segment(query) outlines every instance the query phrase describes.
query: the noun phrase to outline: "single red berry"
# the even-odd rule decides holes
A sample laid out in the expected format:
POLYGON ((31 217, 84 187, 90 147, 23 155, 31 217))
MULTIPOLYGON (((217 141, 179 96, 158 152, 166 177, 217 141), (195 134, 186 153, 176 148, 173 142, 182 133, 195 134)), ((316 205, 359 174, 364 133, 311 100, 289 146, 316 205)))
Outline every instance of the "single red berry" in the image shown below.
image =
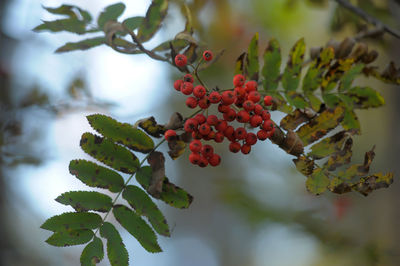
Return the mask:
POLYGON ((194 141, 193 139, 189 145, 189 149, 194 153, 197 153, 201 151, 202 145, 201 141, 196 139, 194 141))
POLYGON ((261 116, 259 115, 253 115, 250 119, 250 125, 253 127, 257 127, 262 124, 263 120, 261 116))
POLYGON ((214 154, 214 150, 212 146, 207 144, 205 145, 203 145, 202 149, 201 147, 201 152, 204 157, 208 159, 214 154))
POLYGON ((235 87, 234 89, 234 93, 237 98, 245 98, 246 94, 246 89, 242 87, 235 87))
POLYGON ((187 120, 186 121, 184 125, 184 129, 186 132, 190 132, 197 131, 197 128, 199 124, 197 120, 193 118, 191 118, 187 120))
POLYGON ((203 98, 206 94, 206 90, 203 86, 200 85, 196 86, 193 90, 194 97, 195 96, 198 98, 203 98))
POLYGON ((221 161, 221 157, 217 154, 213 154, 213 156, 208 160, 210 165, 216 167, 214 166, 218 166, 219 165, 221 161))
POLYGON ((176 55, 174 60, 176 65, 179 67, 184 67, 187 63, 187 58, 186 56, 182 54, 177 54, 179 55, 176 55))
POLYGON ((235 138, 240 140, 245 139, 247 135, 247 131, 244 129, 246 128, 240 127, 236 129, 234 133, 235 138))
POLYGON ((201 135, 206 136, 210 133, 211 129, 209 125, 205 123, 204 123, 200 125, 198 131, 199 131, 201 135))
POLYGON ((260 93, 257 91, 251 91, 248 95, 247 99, 253 101, 254 103, 258 103, 260 101, 261 97, 260 93))
POLYGON ((183 82, 183 84, 181 86, 181 92, 186 95, 190 95, 193 91, 193 84, 189 82, 183 82))
POLYGON ((222 96, 222 100, 221 98, 222 103, 226 105, 230 105, 230 104, 234 103, 234 102, 236 98, 233 92, 231 91, 224 91, 221 96, 222 96))
POLYGON ((197 153, 191 153, 189 156, 189 160, 192 164, 197 165, 198 165, 201 159, 201 156, 197 153))
POLYGON ((272 104, 272 100, 274 99, 270 96, 268 95, 264 97, 264 104, 267 106, 271 106, 272 104))
POLYGON ((203 138, 203 136, 197 131, 193 131, 192 134, 192 138, 195 139, 199 140, 203 138))
POLYGON ((241 151, 243 154, 247 154, 250 153, 251 149, 251 146, 247 144, 244 144, 243 146, 242 144, 241 151))
POLYGON ((196 98, 192 97, 188 97, 186 100, 186 106, 188 106, 188 107, 193 109, 193 108, 197 107, 198 102, 196 98))
POLYGON ((247 132, 246 140, 245 138, 246 144, 250 145, 254 145, 257 142, 258 138, 257 140, 257 135, 251 132, 249 132, 248 134, 247 132))
POLYGON ((266 121, 270 119, 271 117, 270 112, 268 110, 264 110, 261 114, 263 120, 266 121))
POLYGON ((214 139, 216 134, 215 131, 211 130, 209 134, 207 136, 207 140, 213 140, 214 139))
POLYGON ((218 111, 222 113, 225 113, 229 111, 230 109, 229 105, 227 105, 219 104, 218 107, 218 111))
POLYGON ((263 106, 259 104, 256 104, 254 108, 254 113, 258 115, 261 115, 264 110, 263 106))
POLYGON ((207 97, 202 97, 204 98, 199 99, 198 104, 201 109, 205 109, 209 108, 210 104, 211 104, 207 97))
POLYGON ((225 137, 223 133, 222 132, 219 132, 215 133, 214 141, 217 143, 219 143, 223 142, 223 141, 225 137))
POLYGON ((220 102, 221 100, 221 96, 219 92, 216 91, 212 91, 214 92, 211 92, 208 98, 210 102, 211 103, 215 103, 213 104, 220 102))
POLYGON ((243 108, 247 111, 249 111, 249 112, 254 110, 255 106, 254 102, 250 100, 246 100, 243 104, 243 108))
POLYGON ((270 134, 266 131, 262 129, 258 131, 257 134, 257 138, 262 141, 267 139, 269 135, 270 134))
POLYGON ((202 114, 198 114, 193 118, 197 120, 199 124, 202 124, 206 122, 206 117, 202 114))
POLYGON ((236 87, 240 87, 244 85, 245 81, 245 77, 243 76, 244 75, 238 74, 234 76, 233 81, 233 85, 236 87))
POLYGON ((165 139, 168 141, 169 141, 176 137, 177 135, 175 131, 176 130, 172 130, 170 129, 166 131, 164 135, 165 139))
POLYGON ((236 153, 240 151, 241 147, 240 143, 233 141, 235 142, 231 142, 229 146, 229 150, 234 153, 236 153))
POLYGON ((223 120, 219 120, 216 126, 214 127, 216 128, 218 132, 223 132, 228 126, 228 125, 227 121, 223 120))
POLYGON ((243 98, 236 98, 235 103, 236 106, 240 108, 242 108, 243 104, 245 101, 245 99, 243 98))
POLYGON ((268 131, 268 138, 270 138, 274 135, 276 128, 274 127, 273 126, 272 130, 268 131))
POLYGON ((209 162, 208 162, 207 158, 203 157, 205 156, 200 156, 200 160, 198 164, 199 166, 203 168, 207 166, 209 162))
POLYGON ((257 86, 258 86, 257 82, 252 80, 253 81, 248 81, 245 86, 246 90, 246 92, 256 91, 257 90, 257 86))
POLYGON ((182 79, 186 82, 194 83, 194 79, 192 75, 190 74, 185 74, 184 78, 182 79))
POLYGON ((207 118, 207 124, 209 124, 211 126, 216 126, 218 124, 219 120, 217 116, 215 115, 209 115, 207 118))
POLYGON ((228 112, 224 113, 223 116, 225 120, 230 122, 234 120, 235 120, 236 116, 236 114, 235 109, 234 111, 231 107, 228 112))
POLYGON ((250 115, 247 111, 243 110, 242 110, 237 113, 236 120, 241 123, 247 123, 250 119, 250 115))
POLYGON ((175 90, 180 91, 181 89, 182 83, 183 85, 183 80, 177 80, 174 82, 174 86, 175 90))
POLYGON ((209 50, 207 50, 203 52, 203 57, 205 61, 211 61, 213 58, 213 53, 209 50))
POLYGON ((234 131, 235 131, 233 127, 232 126, 228 126, 224 131, 223 134, 224 132, 225 137, 230 138, 230 137, 234 137, 234 131))
POLYGON ((267 131, 271 131, 273 127, 273 122, 270 120, 265 120, 263 124, 262 125, 262 129, 266 130, 267 131))

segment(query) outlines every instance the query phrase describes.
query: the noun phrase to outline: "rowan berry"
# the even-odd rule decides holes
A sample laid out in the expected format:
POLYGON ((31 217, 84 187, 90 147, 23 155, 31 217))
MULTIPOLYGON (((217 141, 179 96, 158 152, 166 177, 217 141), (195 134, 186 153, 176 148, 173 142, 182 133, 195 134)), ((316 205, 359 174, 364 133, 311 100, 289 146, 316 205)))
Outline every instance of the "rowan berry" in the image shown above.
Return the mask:
POLYGON ((257 86, 258 86, 257 82, 252 80, 253 81, 248 81, 245 86, 246 90, 246 92, 256 91, 257 90, 257 86))
POLYGON ((258 115, 261 115, 264 110, 265 109, 261 106, 263 105, 257 104, 256 104, 254 108, 254 113, 258 115))
POLYGON ((199 99, 198 104, 201 109, 207 109, 210 105, 211 104, 207 97, 202 97, 204 98, 199 99))
POLYGON ((270 112, 268 110, 264 110, 261 114, 263 120, 265 121, 270 119, 271 117, 270 112))
POLYGON ((215 133, 214 141, 217 143, 219 143, 223 142, 224 138, 225 138, 224 134, 220 132, 216 132, 218 133, 215 133))
POLYGON ((235 103, 236 106, 240 108, 242 107, 245 100, 244 98, 236 98, 235 103))
POLYGON ((194 83, 194 79, 192 75, 190 74, 186 74, 183 79, 186 83, 187 82, 194 83))
POLYGON ((261 116, 259 115, 253 115, 250 119, 250 125, 253 127, 257 127, 262 124, 263 120, 261 116))
POLYGON ((247 111, 243 110, 242 110, 237 113, 236 120, 241 123, 247 123, 250 119, 250 115, 247 111))
POLYGON ((216 128, 218 132, 222 132, 228 127, 228 123, 224 120, 219 120, 216 126, 214 127, 216 128))
POLYGON ((184 129, 186 132, 190 132, 197 131, 197 129, 199 124, 198 120, 194 119, 195 118, 191 118, 187 120, 186 121, 184 125, 184 129))
POLYGON ((203 168, 207 166, 209 162, 208 161, 205 157, 201 156, 200 155, 200 159, 198 165, 203 168))
POLYGON ((253 101, 254 103, 258 103, 260 101, 261 97, 260 93, 257 91, 251 91, 248 95, 247 99, 253 101))
POLYGON ((236 129, 234 133, 235 138, 240 140, 245 139, 247 135, 247 131, 244 129, 246 128, 240 127, 236 129))
POLYGON ((224 131, 223 133, 227 138, 234 137, 234 131, 235 131, 233 127, 232 126, 228 126, 224 131))
POLYGON ((172 130, 171 129, 167 130, 164 134, 164 136, 167 141, 169 141, 176 137, 177 135, 175 130, 172 130))
POLYGON ((179 67, 184 67, 187 63, 187 58, 186 56, 182 54, 177 54, 179 55, 176 55, 174 60, 176 65, 179 67))
POLYGON ((232 142, 231 142, 229 146, 229 150, 234 153, 236 153, 240 151, 241 147, 240 143, 234 141, 232 142))
POLYGON ((217 116, 215 115, 209 115, 207 118, 206 122, 211 126, 216 126, 218 124, 219 120, 217 116))
POLYGON ((274 99, 270 96, 268 95, 264 97, 264 104, 267 106, 271 106, 272 104, 272 100, 274 99))
POLYGON ((202 145, 201 141, 195 139, 194 141, 193 139, 189 145, 189 149, 194 153, 197 153, 201 151, 202 145))
POLYGON ((248 134, 247 132, 246 140, 245 138, 246 144, 250 145, 254 145, 257 142, 258 138, 257 140, 257 135, 251 132, 249 132, 248 134))
POLYGON ((269 133, 266 131, 262 129, 258 131, 257 134, 257 138, 262 141, 267 139, 269 137, 269 133))
POLYGON ((243 76, 244 75, 238 74, 234 76, 233 81, 233 85, 236 87, 240 87, 244 85, 245 81, 245 77, 243 76))
POLYGON ((213 104, 220 102, 221 100, 221 96, 219 92, 216 91, 212 91, 214 92, 211 92, 208 98, 210 102, 211 103, 215 103, 213 104))
POLYGON ((214 153, 210 159, 208 160, 210 165, 213 166, 217 166, 219 165, 221 161, 221 157, 217 154, 214 153))
POLYGON ((174 82, 174 86, 175 90, 180 91, 181 89, 182 83, 183 85, 183 80, 177 80, 174 82))
POLYGON ((247 144, 244 144, 243 146, 242 144, 241 151, 243 154, 247 154, 250 153, 251 149, 251 146, 247 144))
POLYGON ((234 120, 235 120, 236 116, 236 114, 235 109, 234 111, 231 107, 228 112, 224 113, 223 116, 225 120, 230 122, 234 120))
POLYGON ((193 90, 193 95, 198 98, 203 98, 206 94, 206 90, 203 86, 200 85, 196 86, 193 90))
POLYGON ((205 123, 204 123, 200 125, 198 130, 201 135, 206 136, 210 133, 211 129, 209 125, 205 123))
POLYGON ((230 105, 230 104, 234 103, 236 97, 235 96, 233 92, 231 91, 224 91, 221 95, 222 98, 221 99, 222 103, 226 105, 230 105))
POLYGON ((198 114, 193 118, 197 120, 199 124, 202 124, 206 122, 206 117, 202 114, 198 114))
POLYGON ((271 131, 273 128, 273 122, 270 120, 265 120, 263 124, 262 125, 262 129, 266 130, 267 131, 271 131))
POLYGON ((212 130, 211 130, 209 134, 207 136, 207 140, 213 140, 215 138, 216 132, 212 130))
POLYGON ((213 53, 209 50, 207 50, 203 52, 203 59, 206 61, 211 61, 213 58, 213 53))
POLYGON ((245 98, 246 94, 246 89, 242 87, 235 87, 234 89, 234 93, 237 98, 245 98))
POLYGON ((190 95, 193 91, 193 84, 189 82, 183 82, 181 86, 181 92, 186 95, 190 95))
POLYGON ((214 154, 214 150, 212 146, 207 144, 205 145, 203 145, 201 149, 201 153, 205 158, 209 159, 214 154))
POLYGON ((197 165, 200 163, 201 157, 198 153, 191 153, 189 156, 189 160, 192 164, 197 165))
POLYGON ((268 138, 271 138, 274 134, 276 129, 274 126, 269 132, 268 130, 268 135, 269 133, 268 138))
POLYGON ((199 140, 203 138, 203 136, 197 131, 193 131, 192 134, 192 138, 195 139, 199 140))
POLYGON ((243 104, 243 107, 245 110, 250 112, 250 111, 254 110, 255 106, 254 102, 250 100, 246 100, 243 104))
POLYGON ((188 107, 193 109, 193 108, 197 107, 198 102, 196 98, 192 97, 188 97, 186 100, 186 106, 188 106, 188 107))
POLYGON ((230 109, 229 105, 219 104, 218 107, 218 111, 222 113, 225 113, 229 111, 230 109))

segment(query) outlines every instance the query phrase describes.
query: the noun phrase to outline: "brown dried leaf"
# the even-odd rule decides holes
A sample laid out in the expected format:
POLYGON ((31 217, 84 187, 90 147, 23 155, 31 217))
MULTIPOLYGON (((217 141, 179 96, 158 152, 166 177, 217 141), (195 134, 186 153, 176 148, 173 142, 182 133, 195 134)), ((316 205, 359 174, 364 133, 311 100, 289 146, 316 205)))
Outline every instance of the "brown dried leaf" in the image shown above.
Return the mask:
POLYGON ((163 188, 163 184, 165 176, 165 159, 164 155, 160 152, 156 151, 152 151, 154 152, 151 152, 147 160, 147 161, 152 169, 152 176, 150 182, 150 184, 147 190, 149 194, 156 198, 160 198, 163 188))
POLYGON ((183 118, 181 114, 177 112, 176 112, 172 114, 168 123, 164 126, 166 129, 170 129, 175 130, 181 128, 182 128, 183 124, 183 118))

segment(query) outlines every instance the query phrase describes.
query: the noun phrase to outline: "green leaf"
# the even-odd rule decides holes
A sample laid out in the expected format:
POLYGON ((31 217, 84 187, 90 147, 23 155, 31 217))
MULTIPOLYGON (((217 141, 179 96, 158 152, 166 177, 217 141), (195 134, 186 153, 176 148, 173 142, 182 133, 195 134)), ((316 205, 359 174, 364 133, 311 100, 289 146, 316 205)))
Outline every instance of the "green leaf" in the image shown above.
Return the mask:
POLYGON ((331 93, 325 93, 321 95, 326 105, 330 108, 335 108, 341 101, 339 97, 335 94, 331 93))
POLYGON ((132 17, 124 20, 122 24, 124 24, 130 31, 134 31, 136 29, 140 26, 144 19, 144 17, 138 16, 134 17, 132 17))
POLYGON ((355 131, 357 135, 358 134, 361 134, 361 130, 360 123, 357 116, 353 110, 349 109, 346 108, 344 115, 343 121, 341 121, 341 124, 344 129, 348 131, 351 130, 355 131))
POLYGON ((94 37, 96 38, 87 39, 77 42, 70 42, 58 48, 55 52, 58 53, 68 52, 72 51, 81 50, 87 50, 91 48, 105 44, 105 38, 103 37, 94 37))
POLYGON ((79 12, 79 14, 83 19, 84 21, 88 23, 91 22, 92 18, 90 14, 86 11, 76 6, 72 5, 62 5, 56 8, 44 7, 49 13, 60 15, 65 15, 71 18, 74 18, 78 19, 76 12, 79 12))
POLYGON ((345 72, 341 78, 341 79, 338 91, 339 90, 341 92, 347 91, 351 86, 353 82, 357 75, 359 75, 362 71, 365 65, 363 64, 358 64, 356 65, 355 65, 349 70, 345 72))
POLYGON ((362 195, 367 196, 374 190, 376 190, 382 188, 386 188, 390 186, 393 182, 393 173, 384 174, 380 173, 377 173, 363 178, 361 178, 360 182, 353 187, 353 189, 361 193, 362 195))
POLYGON ((69 230, 64 230, 55 232, 55 233, 46 240, 47 243, 54 246, 61 247, 76 245, 84 244, 90 241, 93 237, 93 231, 88 229, 76 229, 78 230, 71 229, 67 229, 69 230))
POLYGON ((258 50, 258 43, 259 35, 260 34, 256 33, 250 42, 248 49, 247 64, 246 68, 247 68, 248 79, 258 81, 259 75, 259 71, 258 50))
POLYGON ((42 224, 41 228, 47 230, 55 232, 58 231, 68 230, 87 229, 95 229, 99 227, 102 221, 102 219, 99 215, 94 213, 80 212, 70 212, 68 213, 64 213, 60 215, 54 216, 45 221, 46 222, 42 224))
POLYGON ((343 107, 339 106, 334 109, 328 109, 322 112, 320 115, 313 119, 308 123, 302 126, 298 129, 296 133, 300 138, 305 146, 312 143, 316 141, 327 134, 331 130, 337 127, 342 120, 344 115, 344 111, 343 107))
POLYGON ((315 164, 313 160, 311 160, 304 156, 301 156, 293 160, 294 164, 295 163, 297 170, 303 174, 303 175, 308 176, 312 174, 314 170, 315 166, 315 164))
POLYGON ((290 113, 283 118, 280 122, 280 125, 283 129, 288 130, 294 130, 301 124, 305 122, 309 121, 309 119, 307 115, 303 112, 298 109, 297 108, 294 112, 290 113))
POLYGON ((119 233, 116 229, 112 224, 108 222, 104 222, 100 229, 100 234, 102 237, 107 239, 107 253, 109 261, 112 266, 128 266, 129 258, 128 252, 125 246, 119 233))
POLYGON ((286 99, 282 96, 280 92, 274 91, 269 91, 268 94, 273 97, 274 101, 273 100, 272 110, 278 110, 280 111, 288 114, 292 112, 293 108, 291 105, 287 104, 287 103, 286 99))
POLYGON ((341 131, 330 137, 328 137, 319 142, 315 144, 311 147, 311 151, 306 156, 310 156, 317 160, 328 156, 336 152, 340 151, 340 150, 349 134, 345 132, 347 131, 341 131))
POLYGON ((137 123, 139 127, 143 129, 146 133, 154 137, 158 138, 163 137, 166 130, 166 128, 162 125, 157 124, 157 123, 154 117, 150 117, 148 118, 139 120, 137 123))
POLYGON ((189 45, 189 42, 183 39, 174 39, 176 40, 171 40, 164 42, 160 44, 151 51, 154 52, 160 52, 169 51, 171 47, 171 45, 174 47, 175 51, 180 51, 184 48, 189 45))
MULTIPOLYGON (((193 197, 187 192, 181 188, 169 182, 168 178, 165 178, 163 182, 162 193, 161 191, 160 199, 173 207, 178 208, 188 208, 193 200, 193 197)), ((148 166, 144 166, 137 171, 136 178, 138 182, 146 191, 149 188, 152 176, 152 168, 148 166)))
POLYGON ((131 207, 135 209, 136 213, 140 215, 146 216, 156 232, 162 235, 166 236, 170 236, 170 231, 166 219, 156 205, 150 198, 143 190, 136 186, 130 185, 124 191, 122 195, 125 200, 127 200, 131 207))
POLYGON ((92 242, 89 243, 84 249, 81 255, 80 260, 81 266, 94 266, 101 261, 104 257, 103 242, 99 238, 95 236, 92 242))
POLYGON ((91 210, 101 212, 108 212, 112 207, 112 199, 108 196, 104 194, 98 192, 92 191, 70 191, 63 194, 56 198, 56 201, 62 204, 71 206, 78 212, 85 212, 91 210))
POLYGON ((330 182, 329 178, 323 169, 319 168, 318 168, 313 171, 313 172, 307 179, 306 184, 307 190, 313 194, 318 195, 326 191, 328 186, 329 186, 330 182))
POLYGON ((337 168, 343 165, 350 163, 352 155, 352 148, 353 140, 350 138, 348 138, 342 150, 337 151, 332 154, 324 165, 324 169, 325 168, 330 171, 334 171, 337 168))
POLYGON ((295 91, 299 85, 300 79, 300 75, 304 58, 305 48, 304 37, 295 44, 290 53, 288 62, 282 77, 282 84, 283 88, 287 91, 295 91))
POLYGON ((43 24, 40 25, 34 28, 33 30, 37 32, 44 31, 58 32, 65 31, 74 33, 79 34, 83 34, 87 32, 86 27, 86 23, 77 19, 76 19, 70 18, 72 19, 63 19, 52 21, 43 21, 43 24))
POLYGON ((240 74, 245 75, 245 61, 247 54, 247 53, 243 52, 237 59, 235 65, 235 69, 234 73, 235 75, 240 74))
POLYGON ((92 162, 84 160, 72 160, 69 165, 69 170, 71 174, 76 176, 80 180, 87 185, 91 187, 105 188, 110 190, 112 192, 121 192, 124 186, 124 181, 121 175, 116 172, 112 170, 96 164, 92 162))
POLYGON ((275 90, 278 88, 280 74, 281 58, 281 54, 280 45, 276 39, 271 39, 269 42, 267 47, 264 53, 264 65, 262 69, 262 74, 264 79, 263 82, 264 90, 268 91, 275 90))
POLYGON ((300 94, 294 91, 290 91, 284 94, 289 104, 297 108, 302 109, 303 109, 308 106, 308 105, 303 96, 300 94))
POLYGON ((168 7, 168 0, 153 0, 151 4, 146 13, 146 16, 139 28, 137 36, 141 42, 145 42, 151 39, 158 30, 160 28, 161 24, 167 13, 168 7))
POLYGON ((322 103, 320 99, 316 96, 311 93, 305 93, 305 97, 308 98, 310 105, 313 110, 317 112, 319 111, 322 103))
POLYGON ((383 97, 375 90, 369 87, 352 87, 354 88, 349 89, 346 95, 350 96, 354 99, 354 103, 357 108, 362 108, 362 109, 379 107, 385 104, 385 101, 383 97))
POLYGON ((111 167, 116 170, 120 171, 124 173, 131 174, 135 173, 138 168, 140 164, 138 159, 135 155, 125 148, 115 143, 108 139, 95 135, 91 133, 84 133, 81 138, 80 145, 85 152, 101 162, 111 167))
POLYGON ((113 141, 123 145, 133 150, 138 151, 143 153, 147 153, 153 150, 154 146, 153 140, 145 133, 139 129, 135 128, 131 125, 127 123, 121 123, 110 117, 103 115, 97 114, 87 116, 89 123, 94 129, 105 137, 113 141))
POLYGON ((103 12, 101 12, 98 18, 97 23, 98 23, 99 29, 103 29, 103 28, 107 21, 114 20, 116 20, 121 16, 125 9, 125 4, 121 3, 116 3, 105 8, 103 12))
POLYGON ((157 237, 154 232, 148 224, 137 214, 133 211, 127 207, 123 205, 115 205, 113 209, 113 213, 116 219, 130 234, 136 238, 143 247, 149 252, 154 253, 162 251, 157 241, 157 237))

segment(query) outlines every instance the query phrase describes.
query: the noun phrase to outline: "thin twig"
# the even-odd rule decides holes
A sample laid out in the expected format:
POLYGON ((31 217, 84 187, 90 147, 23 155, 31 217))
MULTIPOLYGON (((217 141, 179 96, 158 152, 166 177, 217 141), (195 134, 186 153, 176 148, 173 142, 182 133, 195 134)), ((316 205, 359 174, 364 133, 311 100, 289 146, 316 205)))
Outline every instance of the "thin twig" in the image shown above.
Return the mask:
POLYGON ((360 17, 367 22, 371 24, 372 24, 378 28, 382 29, 393 36, 400 39, 400 32, 383 23, 383 22, 376 18, 370 15, 363 10, 351 4, 349 1, 345 0, 333 0, 335 1, 340 5, 360 17))

